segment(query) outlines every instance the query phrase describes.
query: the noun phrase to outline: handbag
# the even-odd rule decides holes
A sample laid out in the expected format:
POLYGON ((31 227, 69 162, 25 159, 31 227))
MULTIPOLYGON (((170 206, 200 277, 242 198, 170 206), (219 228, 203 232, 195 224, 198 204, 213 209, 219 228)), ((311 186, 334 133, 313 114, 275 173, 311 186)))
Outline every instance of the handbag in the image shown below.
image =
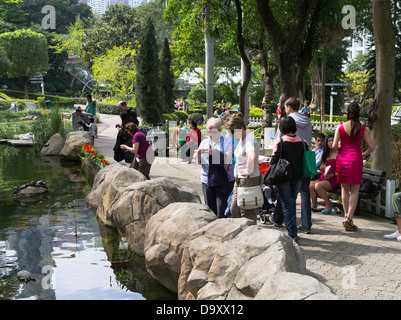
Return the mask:
POLYGON ((283 140, 284 139, 280 138, 280 154, 279 152, 280 157, 277 162, 278 163, 272 164, 270 165, 265 175, 264 182, 265 185, 278 185, 289 181, 293 178, 292 177, 290 173, 290 164, 288 160, 282 158, 282 150, 283 140))
POLYGON ((263 206, 264 202, 264 200, 261 186, 259 185, 255 185, 257 186, 247 187, 237 187, 237 206, 241 209, 245 209, 245 210, 258 208, 263 206))
POLYGON ((315 151, 312 151, 306 150, 306 146, 304 141, 302 137, 301 137, 303 144, 304 148, 303 161, 303 177, 310 177, 316 175, 317 171, 316 164, 316 158, 315 151))
MULTIPOLYGON (((255 185, 257 186, 247 187, 237 187, 237 206, 241 209, 245 210, 254 209, 262 207, 264 203, 264 199, 261 185, 255 185)), ((237 177, 238 175, 238 166, 236 163, 237 177)))

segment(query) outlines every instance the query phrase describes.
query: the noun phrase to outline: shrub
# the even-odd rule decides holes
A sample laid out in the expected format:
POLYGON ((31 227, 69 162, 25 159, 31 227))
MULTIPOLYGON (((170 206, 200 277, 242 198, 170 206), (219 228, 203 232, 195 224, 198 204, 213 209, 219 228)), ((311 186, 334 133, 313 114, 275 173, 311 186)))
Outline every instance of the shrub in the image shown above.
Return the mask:
POLYGON ((178 121, 178 118, 173 114, 163 114, 162 117, 163 122, 167 121, 165 120, 172 121, 178 121))
POLYGON ((45 97, 37 97, 37 103, 39 108, 44 109, 46 104, 45 103, 46 100, 45 97))
POLYGON ((263 110, 261 108, 257 107, 250 107, 249 113, 249 117, 255 117, 259 118, 263 117, 263 110))
POLYGON ((188 120, 191 121, 195 121, 199 127, 200 124, 201 125, 203 125, 204 122, 204 118, 202 114, 200 113, 194 113, 190 115, 189 116, 188 120))
POLYGON ((188 99, 194 100, 197 103, 205 103, 206 101, 206 89, 203 87, 199 85, 198 85, 194 87, 193 87, 188 94, 188 99))
POLYGON ((176 111, 172 113, 174 114, 177 118, 179 122, 180 121, 186 122, 188 118, 188 114, 183 111, 176 111))
POLYGON ((20 111, 25 109, 26 107, 26 103, 22 101, 17 101, 16 105, 17 109, 18 110, 20 111))
POLYGON ((100 113, 108 114, 119 115, 120 113, 120 111, 117 105, 111 104, 99 103, 98 101, 97 106, 97 111, 100 113))

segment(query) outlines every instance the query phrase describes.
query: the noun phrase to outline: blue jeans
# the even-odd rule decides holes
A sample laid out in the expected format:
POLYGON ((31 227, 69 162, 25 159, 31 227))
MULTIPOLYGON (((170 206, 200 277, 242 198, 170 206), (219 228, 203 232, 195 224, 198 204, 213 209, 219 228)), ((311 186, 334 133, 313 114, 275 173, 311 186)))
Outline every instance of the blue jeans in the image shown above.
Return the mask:
POLYGON ((301 190, 300 188, 301 200, 301 225, 302 229, 308 231, 310 230, 312 225, 311 218, 311 208, 310 191, 309 187, 311 178, 307 177, 302 179, 301 190))
MULTIPOLYGON (((301 181, 300 193, 301 195, 301 226, 303 230, 309 231, 312 225, 311 220, 311 212, 310 191, 309 186, 310 182, 310 178, 308 177, 306 178, 302 178, 301 181)), ((278 196, 276 206, 274 211, 273 220, 278 224, 282 224, 284 221, 284 217, 281 203, 280 196, 278 196)))
MULTIPOLYGON (((297 195, 301 187, 302 181, 301 179, 295 180, 284 183, 278 186, 278 191, 283 214, 285 223, 288 231, 288 235, 292 238, 297 237, 297 232, 298 230, 296 224, 296 201, 297 195)), ((279 220, 273 219, 277 222, 279 220)))
POLYGON ((228 198, 227 203, 227 207, 225 211, 224 216, 227 218, 231 218, 231 213, 230 209, 231 205, 234 192, 235 191, 232 191, 228 198))

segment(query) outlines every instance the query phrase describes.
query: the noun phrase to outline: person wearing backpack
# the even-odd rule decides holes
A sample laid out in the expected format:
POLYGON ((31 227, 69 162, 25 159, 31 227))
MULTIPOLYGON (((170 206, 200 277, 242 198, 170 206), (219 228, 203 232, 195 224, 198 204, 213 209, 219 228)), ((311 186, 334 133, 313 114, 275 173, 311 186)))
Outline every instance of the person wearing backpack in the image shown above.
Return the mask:
POLYGON ((127 112, 127 113, 131 119, 131 123, 132 122, 138 126, 139 126, 139 121, 137 117, 137 115, 133 108, 127 106, 127 103, 124 101, 120 101, 118 104, 118 105, 120 112, 127 112))

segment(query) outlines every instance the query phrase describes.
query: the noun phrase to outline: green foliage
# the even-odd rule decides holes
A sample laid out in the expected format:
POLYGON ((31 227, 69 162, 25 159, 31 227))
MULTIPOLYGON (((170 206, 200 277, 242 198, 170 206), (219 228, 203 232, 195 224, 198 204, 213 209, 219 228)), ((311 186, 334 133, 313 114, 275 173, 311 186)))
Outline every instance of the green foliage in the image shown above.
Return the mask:
POLYGON ((7 73, 11 77, 19 78, 24 82, 26 90, 25 91, 25 98, 27 98, 27 84, 30 78, 42 72, 48 71, 48 65, 47 42, 45 36, 27 29, 21 29, 13 32, 7 32, 0 35, 0 46, 5 52, 10 63, 10 66, 7 73), (31 53, 35 51, 35 55, 31 53))
POLYGON ((167 121, 165 120, 172 121, 178 121, 178 118, 173 114, 163 114, 162 117, 163 122, 167 121))
POLYGON ((26 103, 23 101, 17 101, 16 104, 17 110, 21 111, 25 109, 26 107, 26 103))
POLYGON ((149 18, 140 42, 140 46, 136 62, 137 72, 136 95, 136 102, 138 114, 143 118, 144 122, 156 125, 161 119, 161 111, 159 114, 159 107, 157 98, 159 97, 158 81, 154 81, 158 78, 158 54, 155 36, 155 29, 152 20, 149 18))
POLYGON ((197 102, 198 104, 202 103, 206 103, 206 89, 202 86, 198 84, 198 85, 195 86, 191 88, 190 92, 188 94, 188 99, 194 100, 196 104, 197 102))
POLYGON ((31 131, 34 137, 34 141, 38 143, 43 145, 44 144, 50 139, 52 135, 52 131, 49 125, 49 120, 43 118, 33 122, 32 125, 31 131))
POLYGON ((50 128, 53 135, 57 133, 59 133, 62 135, 64 135, 64 127, 62 117, 62 115, 57 107, 51 110, 50 119, 50 128))
POLYGON ((39 108, 44 109, 46 105, 45 101, 46 101, 45 97, 37 97, 37 104, 39 108))
POLYGON ((173 110, 174 108, 174 98, 173 94, 174 84, 174 76, 171 70, 171 63, 172 59, 168 39, 165 37, 160 58, 160 68, 159 72, 160 86, 160 95, 162 99, 166 105, 168 109, 173 110))
POLYGON ((110 114, 119 115, 120 113, 120 111, 117 105, 118 104, 110 104, 99 102, 97 102, 97 108, 99 113, 110 114))
POLYGON ((83 30, 83 35, 79 33, 79 36, 83 38, 80 42, 82 55, 81 57, 86 61, 90 61, 94 58, 105 54, 114 47, 127 46, 129 43, 132 50, 136 48, 140 33, 140 26, 138 22, 138 17, 135 8, 123 4, 109 5, 107 12, 101 17, 94 18, 90 27, 83 30))
POLYGON ((188 118, 188 114, 186 112, 182 111, 175 111, 174 113, 173 111, 173 115, 179 120, 177 121, 181 121, 186 122, 188 118))
POLYGON ((257 107, 250 107, 249 113, 249 117, 255 117, 259 118, 263 117, 263 110, 261 108, 257 107))
POLYGON ((126 96, 126 97, 134 91, 134 87, 136 75, 136 71, 134 63, 134 59, 136 54, 136 50, 131 48, 130 43, 126 46, 114 47, 106 52, 106 54, 94 58, 93 61, 92 70, 95 77, 99 82, 105 83, 108 89, 114 94, 121 94, 126 96))
POLYGON ((195 121, 199 127, 200 124, 201 125, 203 125, 204 121, 204 118, 202 114, 200 113, 193 113, 189 115, 188 120, 189 121, 195 121))

